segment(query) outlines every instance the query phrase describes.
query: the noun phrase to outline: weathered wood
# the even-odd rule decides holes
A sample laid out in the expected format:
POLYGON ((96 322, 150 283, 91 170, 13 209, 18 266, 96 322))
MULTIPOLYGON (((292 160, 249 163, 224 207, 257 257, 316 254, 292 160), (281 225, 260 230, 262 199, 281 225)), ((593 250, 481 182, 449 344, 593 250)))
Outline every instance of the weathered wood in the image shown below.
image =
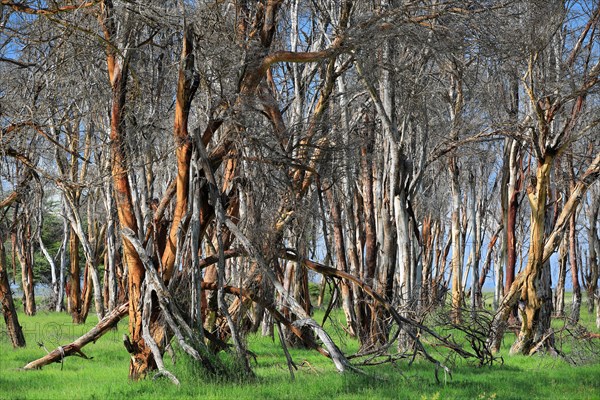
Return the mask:
POLYGON ((267 262, 262 255, 254 246, 250 241, 231 220, 227 219, 224 222, 229 230, 240 242, 250 256, 256 260, 262 271, 267 278, 273 285, 276 290, 287 303, 292 311, 302 319, 314 330, 324 343, 334 364, 339 372, 343 372, 355 369, 332 340, 323 340, 329 337, 322 327, 315 322, 306 312, 302 306, 286 291, 277 278, 267 262))
MULTIPOLYGON (((301 262, 307 268, 324 275, 349 280, 357 285, 377 302, 387 310, 401 329, 405 329, 421 353, 431 362, 435 364, 439 367, 446 368, 439 361, 434 359, 426 350, 423 345, 411 329, 406 329, 408 327, 416 328, 431 335, 443 346, 448 348, 464 358, 476 357, 476 355, 463 349, 459 346, 438 334, 434 331, 416 321, 400 315, 392 305, 382 296, 373 289, 358 278, 352 275, 307 259, 302 259, 301 262)), ((281 257, 292 260, 299 260, 298 256, 293 252, 287 251, 280 255, 281 257)))
POLYGON ((24 370, 39 369, 49 364, 57 362, 63 362, 64 358, 73 355, 78 355, 87 358, 82 352, 82 348, 88 344, 97 340, 115 326, 121 319, 127 315, 129 308, 129 303, 124 303, 109 313, 94 327, 84 335, 67 345, 61 346, 44 356, 36 360, 32 361, 23 367, 24 370))
POLYGON ((123 237, 132 245, 143 265, 146 273, 146 278, 147 290, 151 290, 156 293, 161 310, 167 324, 172 331, 182 349, 196 360, 202 362, 204 367, 210 372, 216 372, 215 366, 212 363, 205 355, 207 352, 206 346, 198 340, 197 336, 187 323, 181 314, 176 305, 163 281, 159 276, 157 271, 139 239, 135 235, 131 229, 123 228, 122 233, 123 237))

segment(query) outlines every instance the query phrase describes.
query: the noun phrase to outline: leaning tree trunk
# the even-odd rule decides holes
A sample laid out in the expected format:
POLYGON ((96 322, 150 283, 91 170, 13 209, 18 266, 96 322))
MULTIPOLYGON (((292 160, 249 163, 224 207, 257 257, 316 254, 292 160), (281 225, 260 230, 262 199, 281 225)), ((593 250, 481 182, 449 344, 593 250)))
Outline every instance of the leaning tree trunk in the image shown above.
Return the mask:
POLYGON ((0 302, 2 305, 2 312, 7 328, 8 336, 10 337, 13 347, 25 347, 26 343, 21 327, 19 323, 17 313, 15 308, 7 272, 5 260, 5 251, 3 238, 0 238, 0 302))

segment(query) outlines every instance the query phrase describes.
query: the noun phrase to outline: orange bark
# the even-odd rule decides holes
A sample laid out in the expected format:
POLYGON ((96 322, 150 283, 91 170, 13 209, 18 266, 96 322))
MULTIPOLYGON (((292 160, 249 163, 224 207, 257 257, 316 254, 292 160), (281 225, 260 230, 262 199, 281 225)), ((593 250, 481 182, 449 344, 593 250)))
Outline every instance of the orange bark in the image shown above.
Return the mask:
POLYGON ((167 283, 172 276, 176 256, 178 231, 188 207, 189 183, 190 166, 192 147, 192 142, 188 132, 188 121, 191 102, 197 86, 192 77, 194 65, 193 54, 193 31, 188 27, 184 34, 180 65, 178 78, 175 110, 174 131, 175 142, 177 147, 176 151, 177 165, 178 170, 176 182, 176 201, 172 224, 162 258, 162 272, 163 278, 167 283))
MULTIPOLYGON (((127 174, 127 165, 125 149, 125 134, 123 112, 126 99, 128 71, 128 57, 119 58, 111 44, 106 46, 107 63, 112 92, 111 125, 110 135, 111 145, 111 163, 115 197, 120 225, 122 229, 128 228, 137 233, 138 229, 133 206, 132 197, 127 174)), ((130 378, 137 379, 144 377, 148 369, 154 368, 155 364, 150 350, 146 345, 142 337, 142 315, 140 307, 141 288, 145 275, 145 270, 134 247, 127 239, 123 238, 123 256, 128 268, 129 320, 130 341, 132 345, 132 353, 130 367, 130 378)), ((112 13, 113 6, 111 0, 104 0, 101 4, 100 23, 103 29, 106 41, 110 43, 115 39, 117 33, 112 13)))

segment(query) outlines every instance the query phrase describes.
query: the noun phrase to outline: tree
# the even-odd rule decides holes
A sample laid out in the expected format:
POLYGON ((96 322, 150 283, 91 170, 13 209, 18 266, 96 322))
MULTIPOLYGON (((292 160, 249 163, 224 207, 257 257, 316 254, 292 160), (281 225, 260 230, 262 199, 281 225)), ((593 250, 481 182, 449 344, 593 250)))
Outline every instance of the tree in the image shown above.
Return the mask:
MULTIPOLYGON (((562 43, 550 34, 546 41, 555 45, 544 48, 532 47, 523 83, 529 102, 529 112, 526 118, 533 123, 523 136, 528 142, 536 163, 535 177, 531 174, 527 188, 527 195, 531 211, 530 245, 526 268, 514 282, 503 300, 497 315, 491 338, 492 347, 499 349, 498 322, 506 318, 510 308, 520 301, 522 305, 520 312, 522 321, 521 332, 511 351, 527 354, 539 348, 538 344, 552 338, 549 333, 551 308, 550 269, 548 259, 557 247, 568 220, 575 211, 589 185, 598 179, 600 155, 596 156, 577 182, 559 215, 551 231, 545 232, 548 227, 548 197, 551 181, 551 172, 555 159, 564 152, 570 141, 589 129, 584 112, 593 112, 585 107, 588 92, 597 84, 600 71, 600 63, 590 64, 588 56, 582 53, 582 44, 587 40, 591 40, 590 29, 598 21, 598 9, 594 9, 587 24, 581 29, 575 46, 568 51, 563 51, 562 43), (577 57, 584 57, 583 70, 569 70, 576 83, 574 92, 562 87, 555 87, 552 96, 542 94, 551 92, 544 85, 542 78, 546 72, 552 76, 551 72, 544 70, 540 59, 548 50, 553 52, 552 61, 560 74, 563 65, 572 68, 577 57)), ((545 12, 553 12, 557 19, 556 26, 562 26, 567 15, 562 4, 552 6, 545 12)), ((535 4, 531 10, 540 11, 535 4)))

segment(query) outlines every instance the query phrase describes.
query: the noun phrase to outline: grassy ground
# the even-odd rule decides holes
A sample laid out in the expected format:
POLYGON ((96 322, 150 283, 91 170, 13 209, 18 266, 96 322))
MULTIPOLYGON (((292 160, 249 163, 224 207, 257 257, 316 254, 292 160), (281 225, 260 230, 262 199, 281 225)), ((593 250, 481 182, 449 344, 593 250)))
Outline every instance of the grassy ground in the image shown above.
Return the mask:
MULTIPOLYGON (((56 364, 46 366, 42 371, 23 371, 18 368, 46 353, 36 343, 42 341, 49 351, 79 336, 96 323, 93 316, 85 326, 73 326, 68 315, 42 312, 34 317, 19 316, 26 334, 28 348, 13 350, 1 325, 0 332, 0 399, 123 399, 166 398, 253 399, 379 399, 383 398, 410 399, 600 399, 600 363, 574 367, 561 360, 546 356, 523 357, 505 355, 514 336, 508 334, 505 340, 504 364, 478 368, 466 362, 458 362, 454 368, 452 377, 441 375, 441 383, 436 383, 433 366, 419 360, 410 367, 405 363, 365 368, 366 375, 338 374, 328 360, 314 352, 291 349, 292 357, 299 366, 295 381, 291 381, 283 353, 277 341, 255 335, 249 338, 249 347, 257 356, 255 367, 257 378, 248 383, 216 382, 203 378, 189 360, 181 356, 174 367, 166 357, 167 367, 175 373, 182 383, 179 388, 164 380, 136 382, 128 382, 128 355, 120 341, 127 328, 126 321, 121 322, 118 328, 83 350, 92 360, 72 357, 65 360, 64 365, 56 364)), ((346 350, 355 350, 357 345, 340 331, 328 326, 340 346, 346 350)), ((584 308, 582 315, 584 322, 591 327, 593 319, 584 308)))

